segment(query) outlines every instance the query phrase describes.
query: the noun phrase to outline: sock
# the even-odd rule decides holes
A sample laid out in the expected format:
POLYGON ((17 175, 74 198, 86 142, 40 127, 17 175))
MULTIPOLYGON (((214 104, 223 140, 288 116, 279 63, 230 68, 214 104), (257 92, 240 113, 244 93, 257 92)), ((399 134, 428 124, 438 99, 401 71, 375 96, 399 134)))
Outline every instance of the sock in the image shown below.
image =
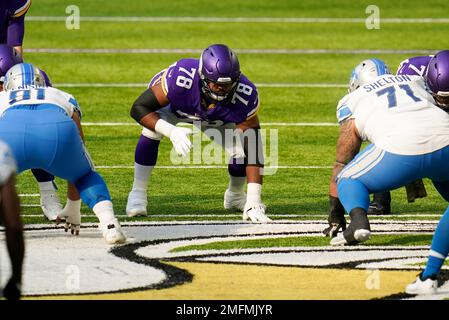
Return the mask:
POLYGON ((246 180, 246 177, 237 177, 230 175, 230 179, 228 188, 231 192, 238 193, 243 193, 246 180))
POLYGON ((135 163, 134 166, 134 178, 133 185, 132 189, 141 190, 142 190, 146 191, 148 186, 149 178, 154 168, 154 166, 146 166, 135 163))
POLYGON ((436 256, 440 254, 431 251, 426 267, 423 272, 421 276, 422 279, 433 278, 435 278, 438 274, 444 262, 445 258, 441 256, 436 256), (431 254, 436 254, 437 255, 433 255, 431 254))
POLYGON ((113 222, 111 221, 115 219, 112 202, 108 200, 104 200, 95 204, 93 207, 93 210, 95 214, 98 218, 100 223, 103 224, 108 224, 113 222))
POLYGON ((261 202, 261 195, 262 185, 258 183, 248 183, 247 192, 247 203, 253 203, 260 204, 261 202))
POLYGON ((54 191, 55 189, 54 184, 53 186, 53 181, 47 181, 45 182, 38 182, 39 187, 40 191, 40 192, 47 191, 54 191))

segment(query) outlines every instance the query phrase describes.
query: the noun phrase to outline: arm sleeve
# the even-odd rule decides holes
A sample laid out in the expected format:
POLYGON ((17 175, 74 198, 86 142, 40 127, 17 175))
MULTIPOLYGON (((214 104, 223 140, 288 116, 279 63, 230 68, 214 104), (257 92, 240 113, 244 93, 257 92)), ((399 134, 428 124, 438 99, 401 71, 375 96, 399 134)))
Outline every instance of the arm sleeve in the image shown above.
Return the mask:
POLYGON ((142 93, 136 100, 133 104, 130 113, 131 117, 137 122, 140 123, 140 120, 149 113, 154 112, 162 108, 153 92, 151 88, 149 88, 142 93))

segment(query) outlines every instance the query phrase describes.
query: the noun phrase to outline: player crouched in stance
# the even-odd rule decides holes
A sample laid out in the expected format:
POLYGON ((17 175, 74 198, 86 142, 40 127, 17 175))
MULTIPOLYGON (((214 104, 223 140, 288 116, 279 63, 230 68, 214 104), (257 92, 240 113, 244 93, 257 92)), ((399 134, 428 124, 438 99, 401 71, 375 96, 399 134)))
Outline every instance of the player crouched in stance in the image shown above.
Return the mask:
MULTIPOLYGON (((338 195, 343 206, 351 217, 351 222, 346 230, 331 240, 331 245, 355 244, 368 240, 371 232, 367 214, 370 192, 381 192, 398 188, 418 179, 428 177, 445 200, 449 201, 449 95, 449 51, 440 51, 430 61, 427 72, 424 77, 411 75, 382 75, 371 82, 362 86, 340 101, 338 112, 341 129, 337 147, 337 162, 334 167, 331 191, 331 195, 336 197, 338 187, 338 195), (346 164, 359 150, 362 140, 368 140, 372 142, 350 162, 346 164)), ((435 293, 437 284, 436 278, 449 251, 449 206, 435 231, 431 247, 430 257, 426 267, 415 282, 406 288, 406 293, 435 293)))
POLYGON ((265 208, 261 200, 263 156, 258 116, 259 100, 256 86, 241 73, 238 59, 235 53, 225 45, 215 44, 205 49, 199 59, 182 59, 155 75, 147 88, 134 103, 131 110, 131 116, 144 127, 135 151, 135 167, 133 188, 128 197, 127 212, 128 216, 146 215, 148 180, 157 161, 159 141, 165 136, 170 139, 178 155, 186 156, 192 145, 189 138, 192 129, 176 127, 179 122, 193 123, 208 136, 208 127, 221 131, 222 142, 214 136, 214 141, 222 146, 232 156, 228 169, 230 176, 230 182, 224 197, 224 208, 229 209, 237 209, 243 212, 243 219, 255 222, 265 222, 272 221, 265 214, 265 208), (241 144, 228 141, 225 137, 225 129, 234 131, 242 136, 255 138, 238 138, 241 144), (246 195, 244 191, 245 179, 248 183, 246 195))
MULTIPOLYGON (((31 171, 38 182, 40 193, 40 204, 45 217, 51 221, 55 221, 58 214, 60 214, 63 210, 55 188, 54 178, 55 177, 43 170, 32 168, 31 171)), ((13 66, 23 62, 22 58, 15 48, 9 45, 4 44, 0 44, 0 91, 3 91, 3 83, 6 72, 13 66)), ((51 86, 50 80, 45 73, 41 70, 44 76, 45 80, 47 86, 51 86)), ((66 211, 72 208, 73 204, 69 201, 64 209, 66 211)))
MULTIPOLYGON (((82 129, 77 111, 79 107, 74 97, 67 93, 51 87, 46 87, 43 75, 39 69, 30 64, 24 63, 16 65, 6 72, 4 84, 4 91, 0 93, 0 136, 10 147, 16 160, 18 168, 18 173, 31 168, 41 169, 70 182, 85 204, 93 210, 100 222, 99 227, 106 241, 111 244, 125 242, 126 239, 121 230, 120 224, 114 215, 113 208, 108 189, 102 177, 95 171, 91 160, 82 140, 82 129)), ((79 212, 71 211, 75 216, 70 215, 66 217, 67 223, 72 224, 78 229, 80 222, 79 212)))
POLYGON ((23 227, 20 215, 20 209, 19 200, 16 192, 15 185, 16 164, 13 158, 12 153, 8 146, 2 141, 0 141, 0 222, 5 228, 6 241, 12 268, 12 274, 1 294, 8 300, 18 300, 21 295, 22 268, 24 255, 24 246, 23 227))

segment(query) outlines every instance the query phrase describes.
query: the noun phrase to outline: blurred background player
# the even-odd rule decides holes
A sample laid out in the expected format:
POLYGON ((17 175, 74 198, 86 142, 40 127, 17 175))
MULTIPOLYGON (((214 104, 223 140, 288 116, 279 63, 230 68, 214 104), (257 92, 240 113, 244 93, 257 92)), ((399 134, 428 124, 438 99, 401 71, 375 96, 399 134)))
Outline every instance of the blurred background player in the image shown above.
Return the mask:
MULTIPOLYGON (((99 227, 106 241, 111 244, 125 242, 126 238, 123 234, 119 222, 115 217, 108 189, 103 179, 94 169, 92 162, 82 139, 83 135, 78 112, 78 103, 74 97, 60 90, 50 87, 46 87, 44 77, 39 69, 30 64, 24 63, 13 66, 6 74, 4 84, 4 91, 0 93, 0 136, 10 147, 16 160, 18 168, 18 173, 31 168, 37 168, 45 170, 70 182, 70 186, 78 191, 84 203, 92 209, 100 221, 99 227)), ((66 216, 67 222, 79 233, 80 216, 66 216)))
POLYGON ((0 141, 0 222, 5 228, 6 241, 12 269, 12 275, 4 288, 2 294, 7 300, 18 300, 21 295, 22 270, 24 254, 24 246, 23 227, 20 215, 20 210, 19 199, 15 187, 15 182, 16 164, 13 158, 11 150, 4 142, 0 141))
POLYGON ((220 131, 222 140, 214 138, 214 142, 220 144, 232 156, 228 167, 230 182, 224 196, 224 208, 229 209, 237 209, 243 212, 243 219, 255 222, 266 222, 271 221, 265 214, 265 207, 261 201, 263 157, 259 121, 257 114, 259 107, 259 100, 256 86, 241 73, 238 59, 235 53, 225 45, 215 44, 205 49, 199 59, 182 59, 155 75, 151 81, 148 88, 134 103, 131 110, 131 116, 144 127, 135 152, 135 167, 133 187, 129 195, 126 209, 128 216, 146 215, 148 181, 157 160, 159 143, 164 136, 170 139, 178 155, 186 156, 192 146, 189 137, 191 129, 176 127, 179 122, 193 123, 208 136, 208 127, 220 131), (225 139, 225 130, 235 130, 240 133, 252 135, 255 139, 242 139, 240 147, 225 139), (246 180, 248 182, 246 195, 244 189, 246 180))
MULTIPOLYGON (((14 48, 15 63, 22 62, 23 48, 23 42, 25 30, 25 16, 31 5, 31 0, 2 0, 0 3, 0 44, 7 45, 14 48)), ((54 182, 54 176, 42 170, 32 168, 32 172, 39 184, 40 196, 40 204, 44 214, 47 219, 54 221, 57 215, 61 213, 62 207, 56 192, 56 185, 54 182)), ((7 46, 2 46, 0 53, 0 77, 3 77, 5 72, 13 65, 11 60, 7 57, 11 55, 11 52, 7 46)), ((50 81, 47 76, 48 83, 50 81)))

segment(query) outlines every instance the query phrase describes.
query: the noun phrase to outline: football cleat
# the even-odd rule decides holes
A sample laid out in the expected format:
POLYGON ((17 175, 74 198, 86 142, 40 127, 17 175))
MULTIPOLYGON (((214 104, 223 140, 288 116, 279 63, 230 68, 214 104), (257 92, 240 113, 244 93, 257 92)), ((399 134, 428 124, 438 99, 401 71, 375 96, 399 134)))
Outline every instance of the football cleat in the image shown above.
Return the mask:
POLYGON ((100 222, 99 227, 102 232, 104 238, 108 244, 116 244, 125 243, 126 239, 126 238, 121 229, 121 227, 117 219, 113 219, 107 223, 101 223, 100 222))
POLYGON ((351 220, 350 224, 345 231, 339 234, 334 238, 331 239, 330 244, 335 246, 342 245, 352 245, 369 240, 371 233, 369 221, 366 214, 365 210, 360 208, 356 208, 350 211, 351 220))
POLYGON ((56 221, 57 216, 62 213, 62 205, 56 192, 56 190, 44 190, 40 192, 40 204, 45 217, 49 220, 52 221, 56 221))
POLYGON ((436 294, 437 292, 437 286, 438 286, 436 278, 428 278, 423 280, 421 277, 422 273, 418 275, 418 276, 414 282, 408 285, 407 286, 405 290, 406 294, 418 294, 423 295, 436 294))
POLYGON ((246 198, 246 193, 242 192, 243 193, 237 193, 233 192, 228 189, 225 191, 224 198, 224 208, 228 210, 236 209, 240 211, 243 211, 245 206, 247 197, 246 198))
POLYGON ((249 205, 247 204, 244 209, 243 214, 243 220, 245 221, 250 220, 253 222, 264 223, 272 221, 269 217, 266 216, 265 211, 266 207, 262 204, 249 205))
POLYGON ((134 189, 129 193, 128 197, 126 209, 126 212, 129 217, 143 216, 147 216, 147 195, 146 190, 140 190, 134 189))
POLYGON ((373 199, 373 200, 370 204, 367 213, 370 214, 379 215, 383 215, 390 214, 391 212, 391 195, 389 191, 382 193, 375 193, 373 199))

